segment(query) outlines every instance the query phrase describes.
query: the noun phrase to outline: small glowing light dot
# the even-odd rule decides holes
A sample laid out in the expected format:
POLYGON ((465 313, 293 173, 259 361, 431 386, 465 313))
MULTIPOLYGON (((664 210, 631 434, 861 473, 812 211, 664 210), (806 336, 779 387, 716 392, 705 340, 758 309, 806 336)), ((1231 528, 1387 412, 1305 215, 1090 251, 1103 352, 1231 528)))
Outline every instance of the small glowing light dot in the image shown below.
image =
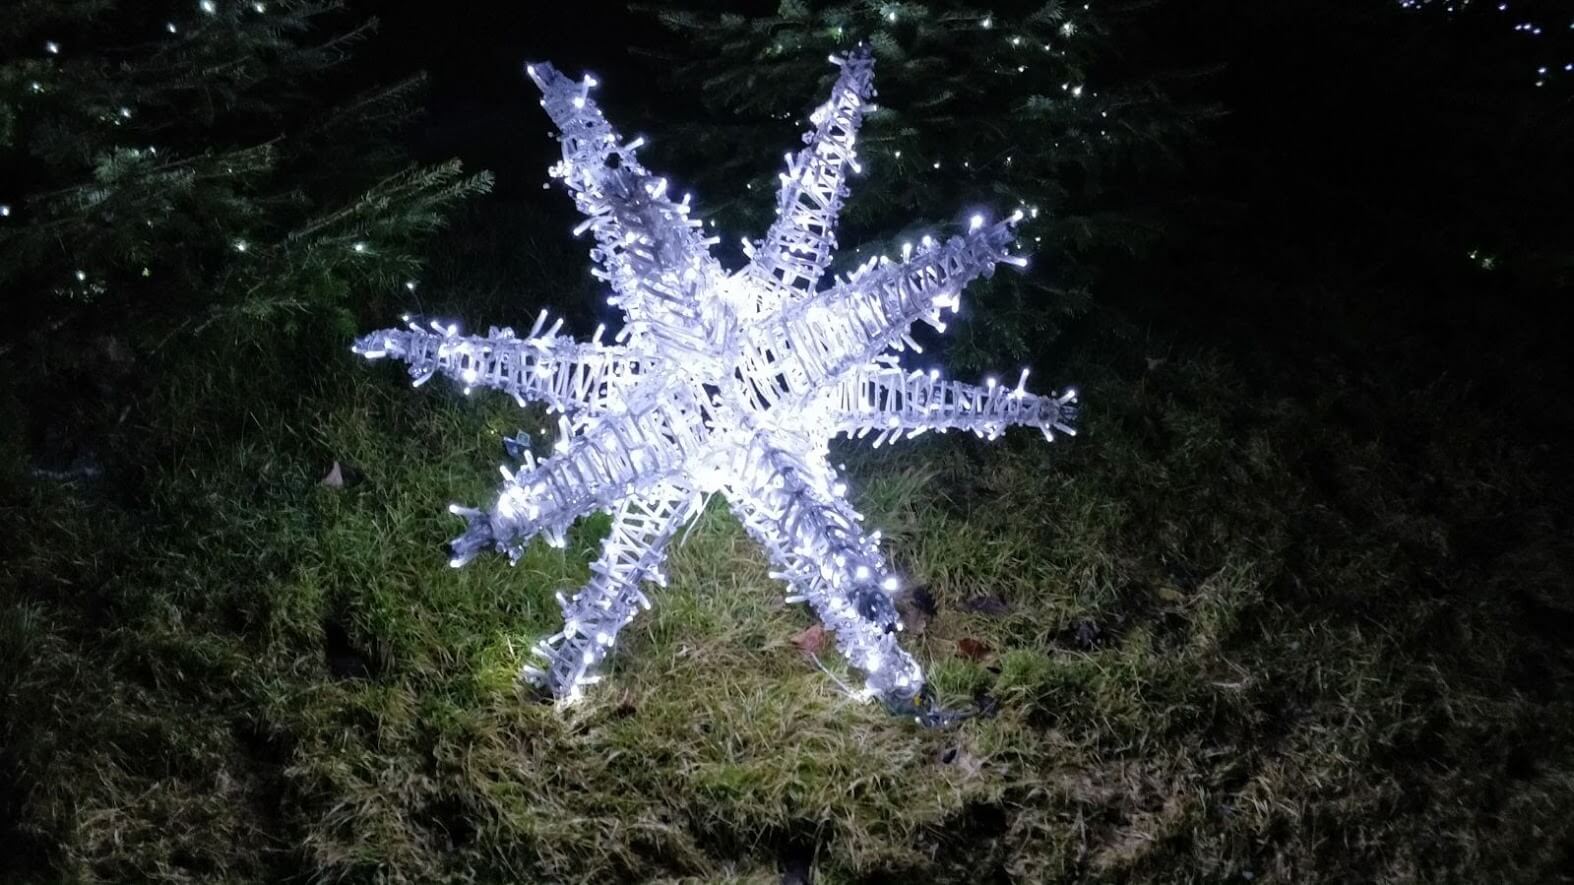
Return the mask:
POLYGON ((9 204, 0 204, 0 217, 8 217, 11 213, 11 208, 9 204))
POLYGON ((969 227, 969 231, 975 231, 984 225, 984 218, 982 214, 975 214, 970 218, 969 227))
POLYGON ((59 55, 61 47, 56 41, 48 41, 44 44, 46 52, 52 55, 59 55))
POLYGON ((167 22, 165 26, 168 33, 173 34, 177 33, 178 30, 176 24, 173 22, 167 22))
POLYGON ((361 253, 366 252, 367 248, 366 244, 363 242, 355 242, 352 247, 354 252, 361 253))
POLYGON ((415 291, 417 284, 415 281, 412 280, 405 283, 405 288, 409 291, 415 291))
POLYGON ((215 14, 217 10, 216 3, 212 0, 201 0, 199 7, 203 13, 211 15, 215 14))
POLYGON ((85 271, 79 269, 75 272, 75 276, 78 281, 85 281, 87 277, 85 271))
POLYGON ((237 240, 234 245, 235 250, 242 253, 247 252, 249 246, 246 240, 237 240))

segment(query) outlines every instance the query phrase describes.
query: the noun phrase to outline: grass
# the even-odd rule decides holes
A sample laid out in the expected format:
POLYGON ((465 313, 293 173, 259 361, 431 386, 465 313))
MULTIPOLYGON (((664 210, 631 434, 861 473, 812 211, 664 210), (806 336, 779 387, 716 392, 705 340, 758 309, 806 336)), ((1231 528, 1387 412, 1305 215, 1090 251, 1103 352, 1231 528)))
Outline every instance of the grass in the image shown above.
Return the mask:
MULTIPOLYGON (((403 384, 396 368, 366 369, 325 329, 310 359, 226 346, 198 372, 169 377, 106 450, 111 483, 18 482, 6 502, 0 654, 4 659, 0 784, 8 881, 778 881, 782 865, 811 864, 819 881, 1565 881, 1574 861, 1574 724, 1566 630, 1574 615, 1566 491, 1545 460, 1455 387, 1312 365, 1293 387, 1214 345, 1136 330, 1118 309, 1096 311, 1053 374, 1079 380, 1088 401, 1086 434, 1049 447, 1029 433, 996 443, 930 438, 874 452, 841 444, 861 504, 899 567, 933 596, 937 613, 907 641, 952 703, 991 696, 999 712, 946 731, 927 731, 850 700, 790 640, 812 620, 783 596, 736 522, 715 501, 671 556, 671 585, 627 632, 604 683, 566 710, 532 701, 514 683, 528 644, 555 625, 554 591, 582 582, 604 522, 588 521, 561 552, 537 545, 515 569, 493 557, 450 571, 439 544, 458 530, 443 504, 486 497, 505 435, 544 421, 505 402, 403 384), (319 485, 333 461, 352 468, 345 489, 319 485)), ((525 315, 499 285, 465 303, 474 320, 525 315)), ((474 245, 460 244, 435 289, 457 291, 474 245)), ((570 263, 555 272, 569 301, 586 288, 570 263)))

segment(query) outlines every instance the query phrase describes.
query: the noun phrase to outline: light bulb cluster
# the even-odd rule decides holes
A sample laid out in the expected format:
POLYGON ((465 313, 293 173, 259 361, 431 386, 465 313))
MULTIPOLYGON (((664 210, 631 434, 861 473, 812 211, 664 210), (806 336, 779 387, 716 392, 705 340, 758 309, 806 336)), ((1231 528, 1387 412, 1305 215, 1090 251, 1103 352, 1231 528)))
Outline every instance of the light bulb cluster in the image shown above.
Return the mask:
MULTIPOLYGON (((1556 34, 1574 34, 1574 9, 1567 10, 1568 20, 1555 23, 1537 19, 1536 13, 1521 12, 1521 6, 1502 0, 1486 0, 1493 3, 1494 10, 1512 21, 1511 31, 1535 40, 1544 58, 1534 64, 1535 82, 1536 87, 1545 87, 1557 77, 1574 78, 1574 47, 1565 42, 1554 48, 1544 45, 1556 34), (1545 58, 1546 54, 1562 51, 1566 56, 1554 62, 1545 58)), ((1402 8, 1416 11, 1440 9, 1446 14, 1453 15, 1472 7, 1472 0, 1398 0, 1402 8)))
POLYGON ((591 98, 594 78, 571 80, 546 63, 527 67, 561 136, 562 160, 552 168, 586 218, 576 232, 593 236, 592 257, 626 323, 609 343, 600 327, 587 343, 575 342, 543 313, 525 335, 494 327, 486 336, 462 335, 454 324, 414 324, 367 334, 353 348, 365 357, 403 359, 418 385, 443 374, 469 390, 495 389, 560 413, 558 441, 544 458, 520 449, 489 508, 452 507, 468 526, 450 545, 455 567, 490 549, 518 558, 535 536, 560 546, 572 522, 598 510, 612 513, 612 527, 585 588, 558 599, 564 627, 535 646, 541 660, 522 674, 560 699, 578 698, 628 622, 651 603, 641 585, 661 582, 665 547, 710 494, 721 493, 772 562, 772 576, 790 585, 789 600, 806 602, 835 636, 845 660, 865 678, 858 695, 930 723, 949 721, 926 690, 922 669, 897 641, 902 625, 892 596, 902 587, 847 498, 847 484, 830 462, 827 444, 835 435, 874 436, 875 445, 932 431, 963 430, 991 439, 1013 425, 1069 434, 1075 429, 1076 393, 1040 397, 1026 391, 1026 371, 1014 387, 964 384, 900 367, 898 353, 919 348, 911 329, 920 322, 942 331, 966 284, 1003 262, 1023 266, 1012 230, 1024 213, 993 222, 978 212, 963 235, 905 245, 900 262, 877 257, 828 280, 848 176, 858 169, 856 133, 873 97, 871 56, 863 47, 830 60, 842 68, 829 100, 811 115, 811 130, 780 176, 777 219, 760 241, 745 241, 746 265, 728 272, 710 252, 718 241, 637 157, 638 142, 623 142, 591 98))

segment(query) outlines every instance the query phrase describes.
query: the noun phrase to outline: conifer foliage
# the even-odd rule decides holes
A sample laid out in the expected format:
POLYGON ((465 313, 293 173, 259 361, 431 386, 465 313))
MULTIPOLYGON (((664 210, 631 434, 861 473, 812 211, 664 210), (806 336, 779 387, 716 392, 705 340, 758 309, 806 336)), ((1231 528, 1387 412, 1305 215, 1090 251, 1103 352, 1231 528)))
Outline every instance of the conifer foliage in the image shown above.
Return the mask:
POLYGON ((438 225, 450 203, 489 186, 487 176, 464 176, 456 162, 411 168, 391 136, 408 116, 421 84, 416 78, 360 94, 329 74, 376 25, 352 20, 332 0, 194 0, 178 3, 135 3, 118 0, 23 0, 9 5, 0 27, 0 239, 0 287, 18 294, 26 320, 5 333, 12 348, 31 331, 114 325, 134 346, 226 321, 254 322, 331 306, 356 288, 399 285, 414 272, 420 235, 438 225))
MULTIPOLYGON (((844 258, 854 262, 867 259, 871 249, 894 255, 925 232, 902 226, 928 206, 951 205, 1028 213, 1023 235, 1036 254, 1036 272, 1013 279, 998 278, 977 298, 983 323, 961 330, 965 342, 1004 341, 1018 353, 1085 302, 1094 251, 1135 249, 1150 241, 1156 229, 1153 215, 1107 187, 1112 173, 1158 161, 1189 140, 1203 112, 1168 100, 1153 77, 1123 73, 1115 51, 1124 14, 1085 3, 951 0, 916 2, 785 0, 772 13, 752 14, 698 7, 648 9, 680 37, 665 54, 676 86, 697 94, 705 110, 697 123, 666 132, 652 147, 683 150, 698 145, 703 179, 750 180, 750 187, 717 218, 719 227, 761 222, 776 184, 760 150, 797 127, 811 102, 804 83, 823 87, 825 56, 859 42, 869 43, 884 74, 876 109, 867 116, 860 177, 843 219, 865 248, 844 258)), ((964 346, 962 363, 976 355, 964 346)))

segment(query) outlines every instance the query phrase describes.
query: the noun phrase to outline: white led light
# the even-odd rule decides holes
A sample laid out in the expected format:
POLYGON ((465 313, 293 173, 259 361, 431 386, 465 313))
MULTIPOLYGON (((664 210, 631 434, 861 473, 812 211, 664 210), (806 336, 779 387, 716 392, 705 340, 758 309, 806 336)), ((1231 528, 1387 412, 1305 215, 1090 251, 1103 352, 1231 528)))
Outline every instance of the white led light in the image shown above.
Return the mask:
POLYGON ((832 436, 872 436, 876 445, 930 431, 957 429, 994 437, 1011 425, 1068 430, 1076 411, 1071 399, 1028 395, 1021 380, 1014 390, 966 384, 899 368, 890 349, 918 348, 911 335, 917 322, 943 330, 941 311, 958 309, 962 288, 1000 263, 1014 263, 1012 225, 1021 213, 991 225, 975 213, 966 235, 901 243, 901 260, 873 259, 831 284, 822 286, 835 251, 835 231, 848 177, 856 168, 855 137, 872 98, 872 57, 864 48, 832 59, 841 69, 830 99, 811 115, 813 130, 782 175, 775 221, 761 239, 743 238, 748 261, 730 272, 709 251, 719 238, 706 236, 660 177, 644 169, 584 92, 594 78, 572 81, 545 62, 527 67, 562 138, 562 162, 553 168, 584 214, 599 278, 609 285, 624 322, 610 344, 599 327, 587 344, 568 337, 542 312, 524 335, 507 328, 467 337, 440 323, 374 332, 355 342, 356 353, 405 361, 417 385, 437 375, 546 406, 560 415, 551 454, 540 459, 523 449, 489 509, 451 508, 468 526, 450 545, 456 567, 491 549, 518 559, 535 536, 562 548, 574 521, 597 511, 611 512, 611 525, 588 583, 571 597, 559 596, 565 628, 535 646, 544 663, 523 672, 561 699, 575 698, 621 630, 649 602, 644 584, 664 585, 661 569, 667 546, 712 493, 720 493, 771 560, 772 569, 835 635, 843 657, 867 679, 859 695, 924 715, 922 670, 894 639, 902 626, 889 595, 901 589, 880 552, 880 532, 866 531, 827 448, 832 436))

